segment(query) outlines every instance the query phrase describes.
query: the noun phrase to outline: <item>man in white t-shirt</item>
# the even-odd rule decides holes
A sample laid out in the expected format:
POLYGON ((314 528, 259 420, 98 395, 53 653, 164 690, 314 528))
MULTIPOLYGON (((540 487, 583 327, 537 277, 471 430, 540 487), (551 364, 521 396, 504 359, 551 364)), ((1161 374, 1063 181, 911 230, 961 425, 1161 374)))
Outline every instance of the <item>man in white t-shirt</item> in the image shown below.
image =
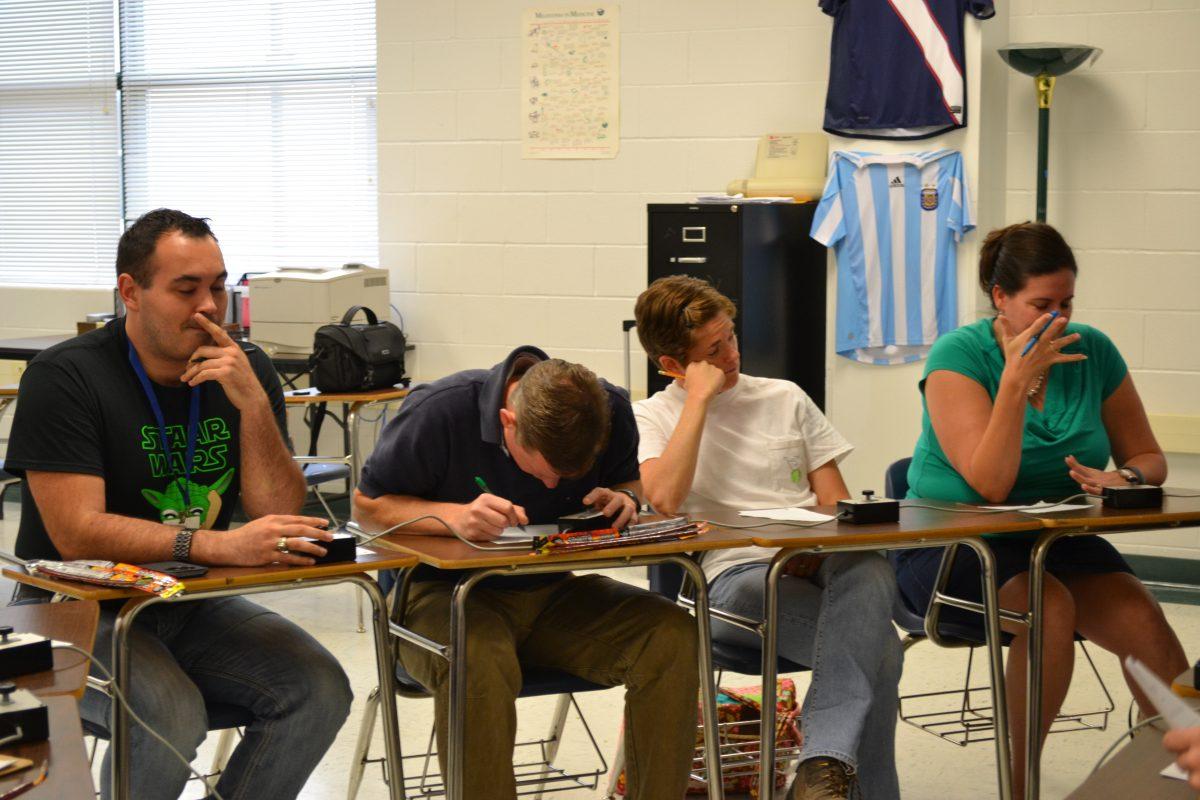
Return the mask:
MULTIPOLYGON (((732 302, 704 281, 683 275, 656 280, 638 299, 635 312, 639 337, 649 358, 662 369, 685 377, 633 407, 640 435, 638 458, 646 498, 659 513, 700 512, 719 506, 742 509, 833 503, 849 496, 837 463, 853 449, 802 390, 789 381, 741 375, 732 302)), ((856 786, 868 800, 899 798, 894 749, 897 687, 902 666, 902 650, 891 620, 895 586, 894 572, 878 552, 795 556, 779 586, 779 654, 813 668, 811 684, 802 707, 803 742, 801 764, 788 800, 835 800, 854 796, 856 786)), ((705 553, 701 562, 709 581, 711 606, 753 619, 762 619, 766 568, 774 550, 755 547, 705 553)), ((758 635, 714 619, 714 639, 761 648, 758 635)))

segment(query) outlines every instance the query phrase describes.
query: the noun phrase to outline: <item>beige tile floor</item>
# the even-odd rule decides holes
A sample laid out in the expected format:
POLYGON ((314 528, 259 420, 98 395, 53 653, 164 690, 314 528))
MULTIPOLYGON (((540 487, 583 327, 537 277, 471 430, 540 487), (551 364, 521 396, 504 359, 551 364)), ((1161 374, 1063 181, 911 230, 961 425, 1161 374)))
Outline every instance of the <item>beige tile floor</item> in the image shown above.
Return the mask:
MULTIPOLYGON (((302 796, 311 800, 345 797, 349 763, 352 759, 363 703, 374 683, 373 653, 369 635, 356 633, 354 590, 347 586, 264 595, 260 601, 305 626, 342 660, 357 696, 350 716, 333 747, 312 776, 302 796)), ((990 742, 958 747, 901 723, 897 733, 897 751, 903 796, 912 800, 971 800, 995 796, 995 766, 990 742)), ((1106 732, 1090 731, 1050 736, 1044 760, 1044 798, 1063 798, 1087 776, 1098 758, 1124 727, 1130 697, 1114 657, 1098 652, 1098 667, 1118 707, 1106 732)), ((961 685, 965 657, 961 652, 940 650, 925 642, 909 650, 901 687, 904 694, 961 685)), ((612 761, 620 721, 622 689, 588 693, 577 697, 605 755, 612 761)), ((433 707, 430 701, 398 699, 405 752, 415 752, 427 742, 433 707)), ((1200 651, 1200 606, 1168 604, 1166 612, 1192 658, 1200 651)), ((554 704, 550 697, 522 701, 518 704, 521 736, 542 734, 554 704)), ((1102 699, 1080 660, 1067 706, 1078 709, 1097 707, 1102 699)), ((591 764, 586 736, 569 722, 559 761, 570 767, 591 764)), ((369 768, 358 797, 373 800, 387 797, 378 766, 369 768)), ((11 551, 20 506, 8 504, 6 519, 0 522, 0 549, 11 551)), ((603 797, 604 782, 599 790, 563 792, 552 796, 572 800, 603 797)), ((615 572, 624 580, 645 585, 640 569, 615 572)), ((754 678, 726 675, 724 685, 741 686, 754 684, 754 678)), ((206 765, 211 755, 211 736, 197 763, 206 765)), ((377 729, 372 752, 381 753, 382 741, 377 729)), ((806 674, 795 676, 801 693, 807 686, 806 674)), ((186 791, 185 798, 200 797, 199 787, 186 791)), ((980 683, 985 673, 976 672, 980 683)), ((8 587, 0 587, 7 597, 8 587)))

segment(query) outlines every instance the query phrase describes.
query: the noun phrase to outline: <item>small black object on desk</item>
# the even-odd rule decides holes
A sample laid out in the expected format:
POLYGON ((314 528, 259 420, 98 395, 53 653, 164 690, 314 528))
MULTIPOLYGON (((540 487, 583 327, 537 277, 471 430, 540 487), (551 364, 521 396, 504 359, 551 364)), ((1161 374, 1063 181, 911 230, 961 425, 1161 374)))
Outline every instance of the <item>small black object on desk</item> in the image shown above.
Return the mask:
POLYGON ((1102 502, 1105 507, 1124 509, 1153 508, 1161 508, 1163 504, 1163 489, 1159 486, 1140 484, 1133 485, 1107 486, 1103 488, 1102 502))
POLYGON ((54 669, 51 641, 45 637, 31 633, 14 634, 12 625, 2 625, 0 629, 0 678, 7 678, 54 669))
POLYGON ((25 742, 46 740, 49 736, 47 707, 30 691, 18 689, 13 682, 0 682, 0 739, 6 739, 6 746, 25 742))
POLYGON ((874 490, 864 490, 862 499, 839 500, 837 504, 839 512, 838 520, 855 524, 865 524, 899 522, 899 502, 889 498, 874 498, 874 490))
POLYGON ((351 561, 357 561, 357 541, 352 534, 344 531, 335 531, 333 535, 333 539, 329 541, 314 539, 306 540, 326 549, 325 556, 312 556, 317 564, 351 561))

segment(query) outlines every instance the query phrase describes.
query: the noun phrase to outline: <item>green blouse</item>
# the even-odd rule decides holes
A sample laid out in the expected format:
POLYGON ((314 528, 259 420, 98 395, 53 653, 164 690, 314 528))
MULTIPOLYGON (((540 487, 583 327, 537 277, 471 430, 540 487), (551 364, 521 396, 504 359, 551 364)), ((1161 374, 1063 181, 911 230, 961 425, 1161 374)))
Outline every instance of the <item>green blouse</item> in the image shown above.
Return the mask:
MULTIPOLYGON (((1020 466, 1007 504, 1027 504, 1041 499, 1058 500, 1082 491, 1070 477, 1063 459, 1072 454, 1084 465, 1105 470, 1111 455, 1110 442, 1101 418, 1102 403, 1118 388, 1127 373, 1127 366, 1108 336, 1087 325, 1070 323, 1064 334, 1079 333, 1082 339, 1062 350, 1067 353, 1082 352, 1089 356, 1083 361, 1055 365, 1049 373, 1043 410, 1027 403, 1020 466)), ((933 371, 948 370, 962 374, 982 385, 994 402, 1004 366, 1004 355, 993 334, 991 317, 959 328, 939 338, 930 351, 920 385, 923 407, 922 429, 908 473, 909 498, 925 498, 979 504, 984 500, 949 463, 932 426, 924 393, 926 379, 933 371)))

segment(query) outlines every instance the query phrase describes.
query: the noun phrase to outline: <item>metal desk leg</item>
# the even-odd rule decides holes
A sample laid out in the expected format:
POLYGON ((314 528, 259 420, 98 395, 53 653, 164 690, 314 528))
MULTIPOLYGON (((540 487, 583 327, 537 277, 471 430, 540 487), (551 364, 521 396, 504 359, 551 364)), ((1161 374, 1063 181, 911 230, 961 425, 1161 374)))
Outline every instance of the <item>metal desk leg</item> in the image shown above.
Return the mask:
POLYGON ((481 580, 493 574, 500 574, 504 570, 479 570, 460 578, 452 592, 448 651, 446 655, 449 663, 449 710, 448 751, 446 755, 447 774, 444 782, 447 800, 466 800, 463 774, 465 767, 465 728, 467 668, 466 603, 470 590, 481 580))
POLYGON ((346 427, 348 439, 347 444, 347 456, 349 460, 351 485, 350 490, 351 497, 358 484, 361 471, 361 458, 359 444, 359 403, 350 404, 345 413, 346 417, 346 427))
POLYGON ((999 611, 998 592, 995 576, 995 556, 984 540, 978 539, 965 539, 960 543, 973 549, 979 558, 981 566, 981 584, 984 612, 986 646, 988 651, 995 732, 995 740, 999 793, 1001 800, 1010 800, 1012 796, 1012 765, 1007 713, 1006 687, 1002 648, 1003 642, 999 611))
POLYGON ((1029 576, 1028 580, 1030 641, 1027 649, 1026 716, 1026 771, 1025 800, 1036 800, 1039 796, 1041 744, 1042 687, 1043 631, 1045 562, 1050 546, 1066 532, 1049 530, 1039 536, 1031 551, 1029 576))
MULTIPOLYGON (((113 651, 112 670, 115 685, 125 697, 130 684, 132 640, 129 634, 137 616, 143 609, 161 601, 155 596, 128 600, 118 612, 114 622, 112 647, 113 651)), ((110 747, 114 749, 111 761, 111 787, 114 800, 125 800, 131 796, 129 754, 129 716, 123 704, 119 701, 114 692, 111 702, 110 727, 110 747)))
POLYGON ((404 800, 404 783, 401 747, 396 706, 395 672, 391 653, 389 623, 386 601, 377 583, 366 575, 357 575, 348 579, 363 591, 371 602, 375 650, 383 723, 385 751, 390 776, 389 795, 393 800, 404 800))
POLYGON ((694 586, 694 611, 696 618, 698 635, 700 682, 705 749, 705 756, 708 778, 708 796, 710 800, 723 800, 723 788, 716 711, 716 692, 712 664, 712 650, 711 625, 705 576, 697 563, 690 558, 679 556, 667 560, 683 568, 694 586))
POLYGON ((777 688, 777 643, 778 583, 788 559, 802 550, 779 550, 770 563, 766 577, 762 639, 762 704, 760 718, 760 767, 759 796, 768 800, 774 796, 774 777, 777 688))

